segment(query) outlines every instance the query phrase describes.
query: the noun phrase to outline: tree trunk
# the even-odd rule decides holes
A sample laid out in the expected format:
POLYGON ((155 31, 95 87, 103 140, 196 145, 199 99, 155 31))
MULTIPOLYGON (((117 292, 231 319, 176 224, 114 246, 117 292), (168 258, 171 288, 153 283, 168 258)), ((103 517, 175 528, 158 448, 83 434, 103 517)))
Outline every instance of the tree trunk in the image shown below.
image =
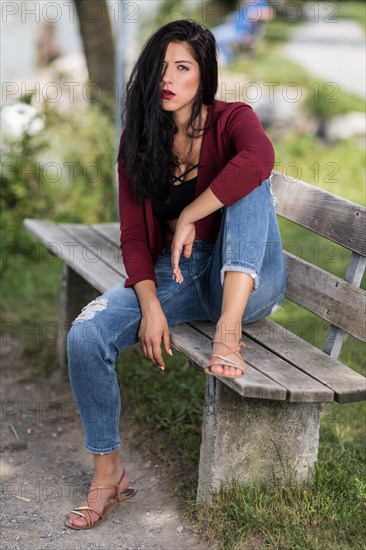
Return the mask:
POLYGON ((105 109, 110 110, 113 116, 113 96, 115 73, 115 51, 110 20, 106 0, 74 0, 79 20, 80 31, 83 43, 89 75, 90 85, 84 94, 92 101, 96 101, 105 109))

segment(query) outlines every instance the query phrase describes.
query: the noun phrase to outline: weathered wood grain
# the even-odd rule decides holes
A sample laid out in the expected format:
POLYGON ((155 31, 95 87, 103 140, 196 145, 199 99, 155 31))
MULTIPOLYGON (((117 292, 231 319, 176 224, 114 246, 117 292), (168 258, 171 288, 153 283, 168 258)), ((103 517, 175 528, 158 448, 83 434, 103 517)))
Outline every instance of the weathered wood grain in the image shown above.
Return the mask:
MULTIPOLYGON (((354 252, 352 252, 351 256, 345 277, 345 281, 349 282, 358 287, 359 287, 365 270, 366 258, 354 252)), ((329 330, 325 344, 323 348, 324 352, 333 358, 337 359, 341 350, 345 335, 345 331, 339 328, 334 325, 330 325, 329 330)))
POLYGON ((120 250, 110 241, 105 238, 101 233, 97 232, 90 226, 75 224, 59 224, 69 235, 74 242, 80 243, 86 263, 94 263, 101 262, 107 265, 116 271, 122 278, 125 272, 121 257, 120 250))
POLYGON ((114 223, 92 224, 92 228, 106 239, 112 243, 118 248, 120 248, 120 232, 119 223, 116 222, 114 223))
POLYGON ((366 379, 350 368, 325 354, 293 333, 269 319, 267 318, 244 326, 243 333, 294 365, 299 369, 324 384, 334 392, 335 400, 340 403, 354 402, 366 399, 366 379))
POLYGON ((336 276, 325 271, 289 253, 285 253, 287 273, 287 280, 286 297, 336 326, 341 328, 358 339, 365 341, 366 337, 366 318, 365 314, 366 304, 366 292, 336 276))
POLYGON ((361 255, 366 256, 366 208, 301 181, 275 172, 273 179, 273 189, 278 199, 277 210, 278 214, 303 226, 361 255))
POLYGON ((71 238, 69 233, 68 233, 58 225, 48 221, 32 220, 27 219, 23 222, 27 229, 43 243, 51 253, 57 256, 68 265, 69 265, 92 286, 101 292, 106 291, 120 282, 122 276, 103 262, 85 262, 85 248, 75 239, 71 238))
POLYGON ((108 223, 106 224, 93 224, 91 227, 94 231, 108 241, 113 250, 114 258, 116 262, 120 267, 119 269, 122 274, 124 278, 127 278, 127 273, 124 266, 120 245, 119 238, 120 232, 118 223, 108 223))
MULTIPOLYGON (((286 401, 293 402, 332 402, 334 399, 333 391, 326 387, 321 383, 295 367, 282 358, 268 350, 265 349, 253 340, 244 339, 246 346, 244 349, 245 363, 268 377, 286 389, 286 401)), ((200 321, 195 322, 190 322, 189 325, 211 339, 214 335, 215 331, 215 326, 211 323, 200 321)))
MULTIPOLYGON (((286 397, 286 389, 275 382, 255 369, 248 365, 246 375, 235 379, 230 379, 221 377, 217 377, 224 383, 244 397, 277 400, 285 401, 286 397)), ((182 324, 170 327, 171 343, 176 349, 182 352, 193 362, 203 368, 207 363, 209 359, 211 351, 211 344, 210 339, 206 337, 187 324, 182 324)))

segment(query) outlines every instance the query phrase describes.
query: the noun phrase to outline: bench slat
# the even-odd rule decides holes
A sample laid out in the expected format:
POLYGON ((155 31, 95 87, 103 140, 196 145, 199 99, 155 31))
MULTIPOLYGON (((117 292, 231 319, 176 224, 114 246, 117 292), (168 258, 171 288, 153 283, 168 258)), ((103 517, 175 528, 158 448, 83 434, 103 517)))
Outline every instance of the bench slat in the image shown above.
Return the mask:
POLYGON ((120 249, 114 245, 111 241, 107 240, 102 234, 90 226, 75 224, 61 224, 61 226, 70 236, 73 240, 81 244, 84 256, 87 262, 90 263, 101 261, 113 269, 122 277, 126 277, 120 249))
MULTIPOLYGON (((352 283, 355 286, 359 287, 361 283, 362 277, 365 271, 366 258, 352 252, 350 260, 345 277, 345 281, 352 283)), ((345 335, 345 331, 333 325, 330 325, 329 330, 325 344, 323 348, 324 352, 334 358, 337 359, 341 350, 345 335)))
POLYGON ((74 246, 75 242, 65 230, 55 223, 47 221, 26 219, 24 222, 25 227, 43 243, 51 253, 57 256, 68 265, 94 287, 101 292, 106 291, 120 282, 122 276, 113 269, 100 261, 86 263, 85 258, 85 249, 81 246, 74 246))
POLYGON ((366 208, 301 181, 287 176, 285 177, 278 172, 274 172, 273 183, 273 189, 278 199, 278 203, 276 209, 278 214, 339 244, 366 257, 366 241, 365 237, 366 217, 366 208))
MULTIPOLYGON (((299 370, 282 358, 265 349, 253 340, 245 340, 246 346, 244 350, 245 361, 246 365, 250 365, 260 372, 285 388, 287 392, 286 401, 293 402, 330 402, 334 401, 334 392, 306 373, 299 370)), ((214 336, 215 328, 211 323, 202 321, 188 323, 210 339, 214 336)))
POLYGON ((286 252, 285 254, 287 271, 287 280, 286 297, 336 326, 341 328, 358 339, 365 341, 366 337, 366 322, 365 317, 366 295, 365 291, 309 263, 286 252))
POLYGON ((112 243, 120 250, 120 228, 119 223, 115 222, 115 223, 94 224, 91 226, 95 231, 101 235, 107 240, 112 243))
POLYGON ((120 244, 120 223, 105 223, 103 224, 94 224, 91 226, 95 232, 96 232, 104 238, 109 242, 111 246, 114 246, 115 254, 116 254, 121 265, 121 273, 123 273, 124 278, 127 278, 128 276, 124 266, 120 244))
POLYGON ((328 387, 334 392, 335 400, 339 403, 355 402, 366 399, 366 380, 363 376, 336 360, 331 358, 290 331, 270 319, 266 318, 244 326, 243 333, 283 358, 328 387))
MULTIPOLYGON (((274 400, 278 400, 282 401, 286 400, 286 389, 281 386, 252 367, 248 365, 245 377, 234 379, 230 379, 221 377, 217 377, 224 383, 241 395, 248 398, 253 398, 274 400)), ((192 361, 202 367, 206 365, 211 351, 211 344, 209 339, 187 324, 183 324, 170 327, 171 343, 175 348, 182 352, 192 361)))

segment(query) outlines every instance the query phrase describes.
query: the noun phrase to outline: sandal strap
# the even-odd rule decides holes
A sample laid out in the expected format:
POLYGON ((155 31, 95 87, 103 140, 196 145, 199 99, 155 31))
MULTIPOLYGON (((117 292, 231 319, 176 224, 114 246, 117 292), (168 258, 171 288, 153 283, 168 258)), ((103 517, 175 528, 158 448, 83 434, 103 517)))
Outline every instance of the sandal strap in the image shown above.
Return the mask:
POLYGON ((103 515, 97 510, 89 506, 83 506, 76 508, 70 513, 78 515, 84 518, 87 523, 87 527, 88 526, 92 525, 92 520, 91 522, 90 514, 86 515, 80 512, 80 510, 89 511, 87 512, 91 511, 99 515, 100 519, 96 521, 99 521, 103 519, 103 515))
POLYGON ((213 339, 211 340, 212 344, 216 343, 224 345, 228 348, 229 352, 228 353, 222 355, 227 355, 231 353, 234 353, 240 351, 240 348, 246 346, 245 342, 241 341, 240 341, 235 345, 231 346, 225 342, 219 340, 213 339))
POLYGON ((229 367, 231 366, 240 370, 244 373, 245 369, 244 365, 241 365, 223 356, 217 355, 213 355, 209 361, 206 367, 206 369, 210 369, 214 364, 219 364, 223 366, 227 366, 229 367), (219 357, 219 360, 214 359, 219 357))
MULTIPOLYGON (((124 471, 118 483, 105 485, 98 485, 94 487, 91 487, 86 495, 85 500, 88 506, 81 506, 74 509, 70 514, 74 514, 83 518, 86 522, 86 527, 80 527, 80 529, 89 527, 93 527, 105 518, 103 514, 106 514, 116 505, 123 502, 136 494, 136 489, 128 487, 125 491, 119 491, 119 486, 126 472, 124 471), (115 488, 115 494, 111 501, 107 501, 105 505, 102 513, 90 506, 88 498, 90 492, 99 489, 112 489, 115 488), (91 512, 95 512, 100 518, 93 522, 91 516, 91 512), (84 510, 87 513, 83 513, 84 510)), ((74 527, 67 522, 66 521, 66 526, 70 527, 74 527)), ((73 528, 79 528, 78 526, 73 528)))
POLYGON ((211 340, 212 344, 217 343, 222 344, 228 348, 228 351, 221 354, 212 354, 210 359, 205 369, 210 371, 211 367, 215 364, 219 364, 223 366, 233 367, 240 370, 244 375, 245 371, 244 362, 243 358, 240 353, 241 347, 245 347, 246 344, 242 341, 240 341, 232 346, 220 340, 213 339, 211 340), (226 356, 232 354, 236 356, 241 363, 236 362, 226 356))
POLYGON ((88 492, 87 495, 92 491, 103 489, 112 489, 117 487, 118 488, 120 482, 116 484, 104 485, 99 485, 99 484, 94 487, 91 487, 88 492))
POLYGON ((88 517, 84 514, 76 510, 72 510, 71 514, 73 514, 77 515, 81 517, 86 521, 87 526, 88 528, 91 524, 90 520, 89 519, 89 515, 88 517))
POLYGON ((119 501, 117 502, 122 502, 125 500, 125 496, 124 492, 119 491, 119 486, 125 474, 125 469, 118 483, 105 485, 98 485, 90 488, 85 498, 87 502, 88 502, 87 498, 90 492, 93 491, 101 489, 115 489, 115 496, 114 498, 119 501))
MULTIPOLYGON (((212 340, 212 343, 216 343, 225 345, 228 349, 228 351, 226 352, 222 352, 220 356, 221 358, 231 354, 237 355, 238 359, 242 361, 242 356, 240 355, 240 351, 241 347, 245 347, 245 343, 240 341, 237 345, 231 346, 225 342, 224 342, 217 340, 212 340)), ((215 354, 214 354, 214 356, 219 356, 215 354)))
POLYGON ((227 366, 232 366, 236 368, 240 368, 240 367, 237 362, 234 361, 227 358, 226 356, 213 354, 210 359, 208 364, 212 363, 215 364, 224 364, 227 366), (221 360, 217 361, 214 359, 217 358, 221 360))

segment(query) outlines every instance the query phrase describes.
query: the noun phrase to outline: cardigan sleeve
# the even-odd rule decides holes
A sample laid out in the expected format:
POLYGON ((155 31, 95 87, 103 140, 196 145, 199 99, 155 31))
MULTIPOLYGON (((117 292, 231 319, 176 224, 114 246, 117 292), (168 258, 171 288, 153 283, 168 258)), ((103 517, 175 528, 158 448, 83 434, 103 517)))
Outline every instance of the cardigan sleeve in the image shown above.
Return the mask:
POLYGON ((229 115, 224 125, 223 132, 224 141, 228 140, 229 146, 233 151, 234 155, 210 184, 211 190, 224 205, 228 206, 247 195, 269 177, 274 165, 274 151, 271 141, 265 133, 257 115, 250 106, 241 102, 229 115))
MULTIPOLYGON (((125 282, 125 287, 130 287, 143 280, 149 279, 154 281, 156 286, 157 285, 155 272, 152 257, 148 243, 146 223, 143 204, 139 204, 134 198, 130 187, 125 169, 121 160, 118 161, 119 193, 120 237, 121 250, 124 264, 128 277, 125 282)), ((123 138, 122 133, 121 143, 123 138)))

